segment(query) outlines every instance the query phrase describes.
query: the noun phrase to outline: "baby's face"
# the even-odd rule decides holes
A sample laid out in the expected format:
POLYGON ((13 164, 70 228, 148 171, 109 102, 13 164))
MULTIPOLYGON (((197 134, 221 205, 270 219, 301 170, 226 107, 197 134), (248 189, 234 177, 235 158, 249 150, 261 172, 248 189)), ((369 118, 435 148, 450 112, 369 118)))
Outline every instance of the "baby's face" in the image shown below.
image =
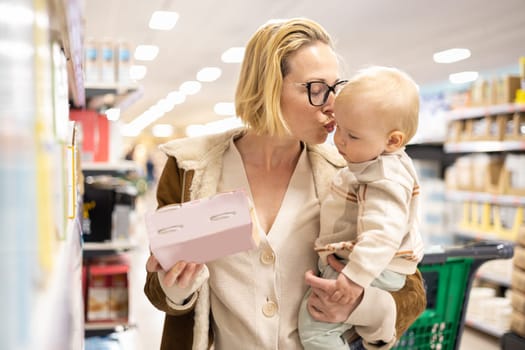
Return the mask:
POLYGON ((334 137, 334 142, 340 153, 348 163, 359 163, 369 161, 374 159, 384 152, 388 141, 388 132, 383 124, 382 119, 373 108, 368 108, 366 101, 359 103, 344 103, 336 104, 334 108, 334 116, 337 124, 337 128, 334 137))

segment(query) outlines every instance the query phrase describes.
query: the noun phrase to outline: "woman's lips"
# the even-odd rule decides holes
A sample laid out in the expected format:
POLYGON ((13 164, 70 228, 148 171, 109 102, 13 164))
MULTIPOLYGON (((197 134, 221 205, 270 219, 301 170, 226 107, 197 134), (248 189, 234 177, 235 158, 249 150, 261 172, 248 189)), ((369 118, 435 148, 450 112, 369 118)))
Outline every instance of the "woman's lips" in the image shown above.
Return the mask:
POLYGON ((328 122, 328 123, 324 125, 325 129, 330 133, 335 129, 335 121, 332 121, 328 122))

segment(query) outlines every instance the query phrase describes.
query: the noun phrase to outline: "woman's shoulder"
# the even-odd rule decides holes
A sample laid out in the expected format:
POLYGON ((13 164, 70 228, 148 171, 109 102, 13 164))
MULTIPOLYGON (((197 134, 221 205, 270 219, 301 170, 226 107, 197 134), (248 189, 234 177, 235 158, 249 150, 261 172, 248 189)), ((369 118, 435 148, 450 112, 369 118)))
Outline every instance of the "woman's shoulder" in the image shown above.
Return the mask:
POLYGON ((226 149, 231 139, 244 132, 244 129, 238 128, 221 133, 194 137, 189 137, 172 140, 159 146, 159 149, 169 156, 172 156, 178 159, 201 159, 210 152, 215 150, 217 147, 226 149))
POLYGON ((307 145, 307 149, 310 155, 315 155, 322 158, 325 161, 337 168, 341 168, 346 166, 346 162, 342 156, 338 153, 337 148, 333 145, 326 142, 322 144, 311 145, 307 145))

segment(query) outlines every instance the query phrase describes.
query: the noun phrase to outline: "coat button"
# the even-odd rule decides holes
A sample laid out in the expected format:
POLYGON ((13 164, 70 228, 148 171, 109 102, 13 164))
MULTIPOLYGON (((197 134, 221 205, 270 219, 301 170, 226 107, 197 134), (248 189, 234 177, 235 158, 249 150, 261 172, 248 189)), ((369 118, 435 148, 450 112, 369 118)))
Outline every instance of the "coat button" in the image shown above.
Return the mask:
POLYGON ((269 265, 274 263, 275 261, 275 255, 272 250, 268 249, 262 252, 260 258, 262 263, 266 265, 269 265))
POLYGON ((278 309, 278 308, 276 303, 272 301, 268 301, 267 303, 263 305, 262 310, 263 314, 267 317, 271 317, 275 315, 278 309))

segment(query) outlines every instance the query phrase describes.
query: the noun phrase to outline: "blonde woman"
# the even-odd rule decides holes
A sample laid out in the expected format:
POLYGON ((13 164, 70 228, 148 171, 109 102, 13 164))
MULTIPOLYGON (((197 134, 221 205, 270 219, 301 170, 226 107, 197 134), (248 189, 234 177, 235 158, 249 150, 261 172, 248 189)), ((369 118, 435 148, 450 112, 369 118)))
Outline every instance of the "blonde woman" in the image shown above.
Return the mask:
MULTIPOLYGON (((246 127, 216 135, 172 141, 160 147, 169 157, 159 180, 157 196, 159 207, 204 197, 241 187, 248 193, 256 211, 261 244, 254 250, 225 257, 204 265, 181 261, 168 271, 162 271, 153 255, 147 262, 148 273, 145 292, 153 305, 166 313, 161 349, 208 349, 213 343, 215 350, 278 349, 302 349, 297 328, 299 306, 309 283, 325 281, 313 273, 317 268, 317 256, 312 247, 319 233, 320 202, 327 194, 331 177, 346 164, 334 148, 323 143, 335 126, 333 115, 334 96, 342 86, 339 63, 328 34, 318 23, 304 18, 267 23, 259 28, 248 43, 236 93, 236 111, 246 127)), ((403 319, 398 322, 403 331, 424 308, 425 298, 420 275, 415 273, 406 279, 412 281, 395 296, 403 307, 403 319)), ((345 306, 331 301, 321 288, 314 288, 308 305, 322 315, 318 320, 337 322, 347 319, 359 300, 351 300, 345 306)), ((343 266, 331 259, 336 270, 343 266)))

